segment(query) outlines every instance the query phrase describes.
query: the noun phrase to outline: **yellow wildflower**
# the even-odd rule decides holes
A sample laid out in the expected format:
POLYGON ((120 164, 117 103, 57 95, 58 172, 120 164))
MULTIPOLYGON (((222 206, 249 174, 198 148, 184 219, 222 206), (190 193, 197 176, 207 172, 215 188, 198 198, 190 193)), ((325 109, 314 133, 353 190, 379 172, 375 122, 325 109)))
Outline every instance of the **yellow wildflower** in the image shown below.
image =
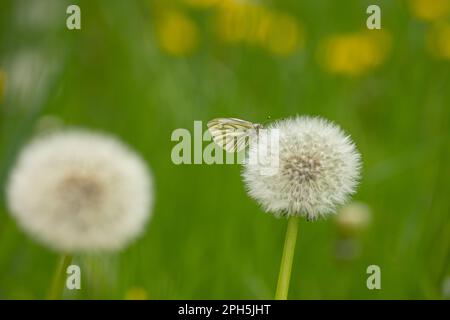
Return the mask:
POLYGON ((435 24, 429 31, 427 38, 427 48, 431 54, 435 57, 443 59, 450 59, 450 23, 441 22, 435 24))
POLYGON ((133 287, 129 289, 128 289, 125 294, 125 299, 128 300, 148 300, 148 296, 147 292, 144 288, 138 287, 133 287))
POLYGON ((217 20, 217 29, 222 40, 229 43, 248 42, 257 42, 261 40, 262 36, 262 29, 260 23, 264 18, 266 11, 264 7, 248 3, 243 3, 225 2, 219 9, 217 20))
POLYGON ((450 0, 410 0, 410 4, 411 10, 413 15, 419 19, 427 21, 435 21, 447 18, 450 13, 450 0))
POLYGON ((384 31, 365 31, 359 32, 332 36, 324 40, 319 47, 318 52, 319 61, 326 70, 332 73, 354 76, 358 76, 363 74, 382 64, 385 60, 388 54, 390 47, 390 36, 384 31))
POLYGON ((276 55, 284 56, 293 53, 303 42, 303 33, 296 20, 290 15, 278 13, 274 13, 267 29, 266 38, 264 44, 269 51, 276 55))
POLYGON ((161 17, 156 23, 157 39, 161 48, 167 53, 176 56, 185 56, 193 53, 198 46, 199 34, 197 27, 193 21, 188 16, 181 12, 177 11, 169 11, 163 13, 161 17))
POLYGON ((183 0, 184 3, 193 7, 200 8, 207 8, 212 7, 219 4, 220 3, 229 0, 183 0))
POLYGON ((240 43, 244 43, 256 45, 263 47, 273 54, 283 56, 293 53, 299 46, 302 42, 302 33, 299 25, 295 18, 287 14, 270 10, 264 6, 252 3, 227 1, 218 7, 217 26, 217 30, 220 37, 224 42, 233 44, 240 43))

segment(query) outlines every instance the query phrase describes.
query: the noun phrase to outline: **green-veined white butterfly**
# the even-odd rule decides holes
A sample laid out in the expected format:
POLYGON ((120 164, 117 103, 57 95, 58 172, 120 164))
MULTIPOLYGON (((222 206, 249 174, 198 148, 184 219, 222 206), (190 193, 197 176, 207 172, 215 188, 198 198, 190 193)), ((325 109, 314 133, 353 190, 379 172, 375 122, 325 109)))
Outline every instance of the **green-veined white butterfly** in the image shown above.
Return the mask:
POLYGON ((263 128, 263 125, 258 123, 253 123, 248 121, 235 118, 217 118, 208 122, 207 125, 209 132, 210 132, 214 142, 222 148, 231 153, 245 149, 249 145, 249 140, 252 134, 258 134, 259 129, 263 128))

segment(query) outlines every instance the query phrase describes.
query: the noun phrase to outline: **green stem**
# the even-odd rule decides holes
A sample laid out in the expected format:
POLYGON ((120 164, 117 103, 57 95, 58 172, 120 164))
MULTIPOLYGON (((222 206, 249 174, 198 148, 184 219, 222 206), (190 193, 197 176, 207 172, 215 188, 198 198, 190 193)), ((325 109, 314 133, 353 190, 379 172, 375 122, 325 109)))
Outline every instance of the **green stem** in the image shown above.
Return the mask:
POLYGON ((67 254, 61 256, 56 270, 54 276, 48 299, 53 300, 57 300, 61 298, 64 290, 66 276, 66 272, 67 268, 71 263, 72 259, 72 255, 67 255, 67 254))
POLYGON ((277 288, 275 296, 275 300, 286 300, 288 295, 289 285, 291 276, 291 272, 293 261, 298 230, 299 218, 298 216, 292 216, 288 218, 288 224, 286 233, 284 246, 278 280, 277 288))

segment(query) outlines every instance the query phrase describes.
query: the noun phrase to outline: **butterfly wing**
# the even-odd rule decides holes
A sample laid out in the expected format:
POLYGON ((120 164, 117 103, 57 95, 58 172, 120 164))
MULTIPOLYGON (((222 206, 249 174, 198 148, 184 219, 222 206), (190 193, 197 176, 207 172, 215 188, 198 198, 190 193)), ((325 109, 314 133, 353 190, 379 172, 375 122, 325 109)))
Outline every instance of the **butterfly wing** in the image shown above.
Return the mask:
POLYGON ((209 121, 207 125, 210 132, 215 143, 227 151, 231 153, 243 150, 248 145, 249 135, 251 134, 252 130, 256 128, 254 124, 248 121, 243 120, 235 118, 217 118, 209 121))

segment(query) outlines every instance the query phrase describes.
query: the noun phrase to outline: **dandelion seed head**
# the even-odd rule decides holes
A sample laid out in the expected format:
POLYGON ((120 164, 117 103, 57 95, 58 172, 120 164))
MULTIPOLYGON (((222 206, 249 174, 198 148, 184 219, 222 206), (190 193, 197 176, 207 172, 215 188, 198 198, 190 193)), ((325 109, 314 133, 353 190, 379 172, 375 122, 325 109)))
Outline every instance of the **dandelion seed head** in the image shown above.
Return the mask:
POLYGON ((142 232, 150 214, 150 209, 153 201, 152 192, 152 179, 148 169, 140 157, 115 138, 101 134, 77 130, 70 130, 48 134, 36 139, 26 146, 19 155, 17 163, 12 169, 7 189, 7 194, 10 211, 21 227, 34 238, 54 249, 67 252, 109 250, 121 249, 142 232))
POLYGON ((340 209, 336 217, 336 222, 338 227, 340 231, 343 235, 350 236, 356 234, 365 230, 369 226, 371 222, 372 216, 370 208, 367 204, 359 202, 351 202, 340 209))
POLYGON ((330 122, 321 118, 303 117, 296 117, 275 122, 268 129, 277 129, 279 136, 279 145, 278 149, 273 148, 267 139, 250 144, 249 157, 259 158, 256 163, 246 162, 242 173, 249 195, 260 203, 265 210, 278 216, 291 215, 302 215, 311 220, 321 217, 334 212, 338 206, 346 202, 349 196, 354 192, 359 179, 360 165, 360 155, 351 139, 337 126, 330 122), (262 174, 266 165, 274 156, 278 158, 278 168, 275 174, 262 174))

